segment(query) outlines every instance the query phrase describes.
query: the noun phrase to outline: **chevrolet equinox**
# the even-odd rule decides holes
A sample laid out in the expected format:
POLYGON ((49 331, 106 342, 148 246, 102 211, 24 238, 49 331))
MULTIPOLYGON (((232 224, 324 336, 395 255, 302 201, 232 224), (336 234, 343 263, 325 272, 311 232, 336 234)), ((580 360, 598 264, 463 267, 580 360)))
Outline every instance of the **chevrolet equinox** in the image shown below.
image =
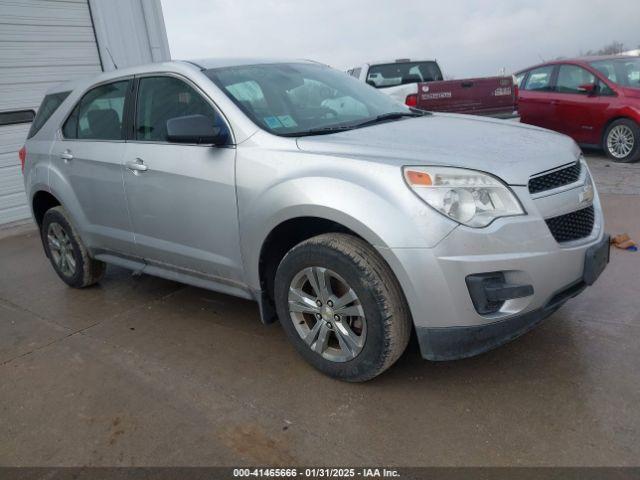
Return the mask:
POLYGON ((111 72, 55 88, 46 95, 20 154, 28 198, 41 233, 44 250, 58 276, 71 287, 84 288, 101 280, 107 263, 256 301, 264 324, 279 320, 295 349, 313 366, 334 378, 361 382, 379 375, 401 356, 414 330, 424 359, 451 360, 479 354, 521 335, 596 280, 608 262, 609 250, 600 203, 588 168, 576 143, 566 136, 536 127, 462 115, 434 114, 410 108, 350 76, 312 61, 225 60, 162 63, 111 72))

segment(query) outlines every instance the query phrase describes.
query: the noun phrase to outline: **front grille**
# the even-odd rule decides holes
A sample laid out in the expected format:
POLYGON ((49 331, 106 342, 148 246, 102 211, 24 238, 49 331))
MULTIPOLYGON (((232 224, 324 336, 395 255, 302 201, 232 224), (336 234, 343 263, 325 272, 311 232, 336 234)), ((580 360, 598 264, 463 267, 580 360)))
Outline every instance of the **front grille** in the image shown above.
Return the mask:
POLYGON ((546 222, 555 240, 560 243, 584 238, 590 235, 593 229, 594 223, 594 206, 589 207, 563 215, 547 219, 546 222))
POLYGON ((579 179, 581 171, 581 162, 576 162, 576 163, 568 167, 543 175, 530 179, 528 183, 528 187, 531 194, 553 189, 576 182, 579 179))

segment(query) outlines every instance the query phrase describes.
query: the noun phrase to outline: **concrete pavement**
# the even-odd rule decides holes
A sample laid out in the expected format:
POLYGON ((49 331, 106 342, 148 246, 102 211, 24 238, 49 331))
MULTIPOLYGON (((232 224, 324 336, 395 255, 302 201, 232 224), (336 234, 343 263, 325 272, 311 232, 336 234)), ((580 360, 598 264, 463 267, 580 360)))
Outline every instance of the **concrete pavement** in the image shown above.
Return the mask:
MULTIPOLYGON (((611 263, 597 284, 569 303, 536 329, 510 344, 475 358, 456 362, 432 363, 421 360, 415 342, 395 366, 376 380, 359 386, 334 381, 312 370, 290 347, 279 325, 261 326, 255 303, 111 267, 101 285, 85 290, 68 289, 56 276, 44 256, 37 234, 32 231, 0 239, 0 465, 234 465, 253 464, 308 465, 638 465, 640 450, 640 301, 638 286, 640 254, 613 250, 611 263)), ((628 231, 636 240, 640 239, 640 164, 619 167, 593 155, 588 159, 602 188, 608 232, 628 231)))

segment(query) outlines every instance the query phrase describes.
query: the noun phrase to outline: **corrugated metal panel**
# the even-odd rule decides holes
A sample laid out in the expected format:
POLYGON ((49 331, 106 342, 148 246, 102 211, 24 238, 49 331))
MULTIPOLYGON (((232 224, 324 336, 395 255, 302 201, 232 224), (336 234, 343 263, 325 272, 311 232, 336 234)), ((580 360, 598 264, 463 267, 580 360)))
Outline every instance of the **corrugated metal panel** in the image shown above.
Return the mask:
POLYGON ((170 59, 169 49, 160 0, 109 0, 108 2, 99 0, 89 0, 94 16, 95 28, 105 71, 114 70, 117 63, 118 68, 154 62, 166 61, 170 59), (133 44, 138 48, 130 48, 133 44))
POLYGON ((30 125, 13 125, 0 127, 0 224, 6 223, 27 218, 30 214, 24 189, 22 173, 20 167, 17 151, 23 143, 30 125))
POLYGON ((19 125, 13 125, 0 127, 0 168, 18 165, 19 163, 17 152, 22 145, 27 134, 30 124, 23 124, 19 125))
MULTIPOLYGON (((114 69, 106 52, 107 46, 120 67, 170 59, 160 0, 90 0, 94 11, 90 10, 88 0, 0 0, 0 110, 37 109, 46 91, 53 85, 83 76, 92 75, 102 70, 96 39, 104 44, 100 45, 106 70, 114 69), (92 23, 91 12, 96 22, 95 33, 92 23)), ((27 217, 29 213, 22 187, 17 151, 24 142, 29 125, 0 127, 0 224, 27 217)))
MULTIPOLYGON (((37 109, 46 91, 55 84, 82 76, 92 75, 101 71, 100 62, 87 0, 0 0, 0 111, 23 109, 37 109)), ((29 215, 17 153, 24 141, 30 125, 0 126, 0 224, 25 218, 29 215)))

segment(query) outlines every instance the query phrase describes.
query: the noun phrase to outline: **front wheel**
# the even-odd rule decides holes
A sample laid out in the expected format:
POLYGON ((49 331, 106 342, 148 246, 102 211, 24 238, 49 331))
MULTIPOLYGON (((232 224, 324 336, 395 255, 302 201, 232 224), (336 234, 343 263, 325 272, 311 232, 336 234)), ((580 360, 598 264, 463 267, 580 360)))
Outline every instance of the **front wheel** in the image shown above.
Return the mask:
POLYGON ((617 162, 631 163, 640 160, 640 128, 633 120, 621 119, 613 122, 608 128, 604 136, 603 147, 609 158, 617 162))
POLYGON ((290 340, 301 355, 313 366, 329 376, 346 381, 365 381, 378 375, 391 366, 402 354, 408 343, 411 327, 410 315, 398 283, 387 265, 375 250, 361 239, 345 234, 323 234, 300 243, 285 256, 278 268, 275 281, 275 296, 279 319, 290 340))

